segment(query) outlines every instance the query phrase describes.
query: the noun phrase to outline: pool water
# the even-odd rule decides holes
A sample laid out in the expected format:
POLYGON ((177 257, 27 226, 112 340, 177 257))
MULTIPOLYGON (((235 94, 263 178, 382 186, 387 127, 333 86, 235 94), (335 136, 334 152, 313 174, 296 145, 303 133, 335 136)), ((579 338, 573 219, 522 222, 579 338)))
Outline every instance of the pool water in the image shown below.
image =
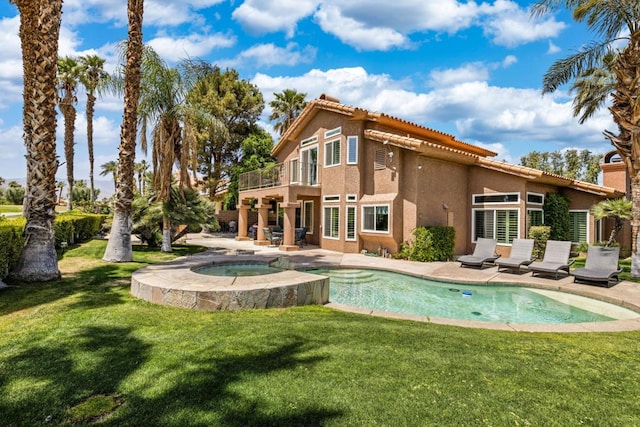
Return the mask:
POLYGON ((435 317, 496 322, 540 324, 595 322, 637 317, 637 313, 614 305, 584 297, 558 292, 511 286, 468 285, 439 282, 387 271, 351 269, 315 269, 307 272, 329 276, 330 280, 330 301, 342 304, 375 310, 435 317))
POLYGON ((281 268, 273 267, 263 263, 226 263, 222 264, 217 264, 199 268, 194 270, 195 273, 217 276, 233 277, 244 276, 256 276, 277 273, 283 271, 281 268))

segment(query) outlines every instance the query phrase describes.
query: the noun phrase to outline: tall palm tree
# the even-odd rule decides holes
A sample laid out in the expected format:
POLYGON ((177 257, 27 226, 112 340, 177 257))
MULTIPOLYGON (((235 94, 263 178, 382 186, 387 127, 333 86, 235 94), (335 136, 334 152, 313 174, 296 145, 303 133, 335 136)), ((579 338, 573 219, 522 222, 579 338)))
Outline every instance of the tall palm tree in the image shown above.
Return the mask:
POLYGON ((140 162, 135 164, 135 172, 137 176, 138 186, 138 191, 140 194, 144 194, 145 188, 145 176, 150 165, 144 159, 140 162))
POLYGON ((579 122, 582 124, 594 115, 596 111, 605 106, 611 95, 615 91, 616 81, 616 77, 612 69, 616 56, 614 52, 610 52, 603 57, 602 66, 588 69, 577 76, 571 87, 571 92, 575 94, 573 102, 573 113, 575 117, 579 116, 579 122))
POLYGON ((90 183, 90 203, 93 205, 95 201, 94 171, 93 123, 94 109, 96 99, 96 92, 107 79, 109 74, 103 69, 106 60, 96 55, 87 55, 79 57, 79 61, 81 68, 80 79, 87 91, 86 115, 87 123, 87 141, 90 169, 89 173, 90 183))
POLYGON ((72 199, 74 179, 74 138, 76 114, 75 104, 77 103, 76 89, 80 78, 80 68, 76 59, 69 56, 58 58, 58 88, 59 96, 58 101, 59 107, 63 115, 65 128, 64 137, 64 147, 68 186, 67 199, 67 206, 68 210, 72 210, 72 199))
POLYGON ((272 113, 269 117, 270 121, 276 121, 273 129, 281 135, 286 131, 306 105, 306 93, 300 93, 293 89, 286 89, 279 93, 274 93, 275 99, 270 102, 269 104, 272 109, 272 113))
POLYGON ((142 26, 143 20, 144 0, 127 0, 128 22, 128 39, 126 47, 126 60, 124 82, 124 111, 121 129, 121 142, 119 147, 118 180, 115 197, 114 216, 110 235, 103 259, 110 262, 126 262, 132 260, 131 232, 132 228, 132 202, 134 198, 133 187, 138 111, 138 103, 140 92, 141 66, 143 47, 142 26))
POLYGON ((60 277, 54 243, 54 225, 56 196, 55 177, 58 165, 56 154, 56 88, 58 45, 62 7, 62 0, 11 0, 17 6, 20 13, 20 34, 23 62, 24 83, 23 98, 23 126, 27 165, 27 188, 23 206, 26 223, 24 231, 25 243, 16 268, 12 272, 12 276, 19 280, 32 282, 54 280, 60 277))
POLYGON ((114 184, 114 188, 117 192, 118 164, 116 161, 110 161, 101 165, 101 169, 100 175, 103 176, 112 175, 114 184))
POLYGON ((62 192, 65 184, 61 181, 56 181, 56 188, 58 189, 57 204, 60 204, 60 202, 62 199, 62 192))
POLYGON ((640 3, 636 0, 541 0, 532 7, 533 16, 544 14, 550 10, 564 7, 573 10, 573 18, 579 22, 585 22, 588 28, 597 34, 599 40, 587 45, 571 56, 556 61, 545 74, 543 81, 543 92, 553 92, 560 86, 579 76, 589 69, 606 68, 605 59, 613 54, 616 58, 611 65, 611 69, 615 75, 615 89, 613 93, 613 102, 609 109, 618 128, 617 133, 605 130, 605 137, 609 139, 623 159, 631 179, 631 199, 633 203, 632 228, 633 276, 640 276, 640 254, 638 254, 638 241, 640 226, 640 118, 638 100, 640 89, 640 3))

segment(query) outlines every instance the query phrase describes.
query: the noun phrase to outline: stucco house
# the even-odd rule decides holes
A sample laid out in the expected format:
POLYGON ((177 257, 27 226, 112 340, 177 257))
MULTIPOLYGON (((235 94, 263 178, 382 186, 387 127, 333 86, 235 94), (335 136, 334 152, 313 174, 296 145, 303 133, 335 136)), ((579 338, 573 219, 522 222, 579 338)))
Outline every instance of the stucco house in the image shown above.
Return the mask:
POLYGON ((257 201, 253 207, 258 213, 258 230, 256 244, 267 244, 262 228, 276 224, 283 228, 284 236, 280 250, 297 250, 293 233, 296 227, 307 227, 307 241, 326 249, 348 253, 386 249, 392 253, 398 251, 401 243, 412 239, 412 230, 418 226, 453 226, 456 232, 455 253, 468 253, 479 236, 497 238, 500 252, 508 253, 513 238, 525 237, 530 226, 542 223, 544 197, 549 192, 558 192, 570 198, 573 241, 600 241, 603 230, 588 211, 591 206, 604 198, 620 197, 624 192, 613 188, 596 185, 492 159, 497 153, 457 140, 454 136, 388 115, 342 104, 337 99, 323 95, 318 99, 311 101, 274 147, 272 154, 279 162, 275 169, 249 172, 240 177, 238 239, 247 239, 249 209, 251 201, 257 201))

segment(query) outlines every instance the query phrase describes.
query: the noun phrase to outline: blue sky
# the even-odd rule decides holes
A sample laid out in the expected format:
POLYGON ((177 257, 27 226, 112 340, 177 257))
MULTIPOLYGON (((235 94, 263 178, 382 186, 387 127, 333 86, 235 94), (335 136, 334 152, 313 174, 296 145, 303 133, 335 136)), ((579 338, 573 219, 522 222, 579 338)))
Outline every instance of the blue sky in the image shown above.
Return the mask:
MULTIPOLYGON (((306 93, 309 100, 327 92, 344 103, 395 116, 455 135, 460 140, 488 148, 498 153, 497 159, 518 163, 521 156, 533 150, 548 151, 576 148, 604 153, 612 148, 602 135, 603 129, 616 129, 606 109, 582 126, 571 114, 571 99, 565 89, 543 97, 540 90, 543 74, 555 60, 568 55, 593 38, 564 11, 533 20, 528 12, 531 1, 397 0, 182 0, 145 1, 144 38, 170 65, 186 57, 200 58, 224 67, 236 68, 242 78, 254 82, 261 90, 267 103, 261 125, 271 132, 268 103, 275 93, 290 87, 306 93)), ((16 6, 0 1, 0 42, 3 47, 0 68, 0 176, 6 179, 22 178, 26 175, 21 123, 22 93, 21 56, 18 34, 19 19, 16 6)), ((116 66, 115 44, 126 37, 126 0, 64 0, 59 55, 98 54, 106 59, 109 72, 116 66)), ((101 164, 117 158, 122 101, 108 95, 97 102, 95 122, 96 178, 101 164)), ((89 172, 84 113, 85 94, 81 88, 77 107, 75 173, 76 179, 86 179, 89 172)), ((63 120, 58 114, 58 154, 63 162, 63 120)), ((63 165, 57 172, 61 181, 66 173, 63 165)))

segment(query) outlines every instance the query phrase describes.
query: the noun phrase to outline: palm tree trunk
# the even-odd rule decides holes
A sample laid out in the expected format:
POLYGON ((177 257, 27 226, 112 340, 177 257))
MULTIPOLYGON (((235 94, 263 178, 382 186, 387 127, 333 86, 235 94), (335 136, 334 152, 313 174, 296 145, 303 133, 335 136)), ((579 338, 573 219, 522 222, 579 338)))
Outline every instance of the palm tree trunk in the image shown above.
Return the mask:
POLYGON ((132 260, 131 234, 132 228, 132 217, 133 185, 137 128, 137 108, 140 91, 141 69, 141 62, 143 49, 142 34, 143 8, 144 0, 128 0, 127 4, 129 28, 126 57, 127 57, 125 73, 125 101, 123 119, 121 130, 121 141, 119 149, 118 180, 115 202, 114 218, 108 243, 103 260, 111 262, 127 262, 132 260))
POLYGON ((24 121, 27 168, 27 193, 24 203, 26 222, 24 231, 25 243, 16 268, 10 275, 17 280, 30 282, 56 280, 60 277, 55 249, 54 228, 56 193, 56 184, 55 177, 58 165, 56 154, 56 91, 58 44, 62 4, 61 0, 34 1, 16 0, 21 19, 20 33, 25 75, 24 101, 25 107, 24 121))
POLYGON ((94 108, 96 97, 92 93, 88 93, 87 96, 86 115, 87 121, 87 138, 88 152, 90 167, 89 175, 90 181, 90 202, 92 207, 94 207, 95 201, 94 172, 94 158, 93 135, 93 124, 94 108))
POLYGON ((66 168, 66 172, 68 185, 67 200, 67 210, 73 210, 72 194, 74 181, 74 136, 76 111, 73 105, 72 93, 68 93, 60 103, 60 108, 63 114, 65 126, 64 141, 64 145, 66 168))
POLYGON ((163 213, 163 235, 161 248, 161 252, 172 252, 171 231, 171 224, 169 219, 167 215, 163 213))

